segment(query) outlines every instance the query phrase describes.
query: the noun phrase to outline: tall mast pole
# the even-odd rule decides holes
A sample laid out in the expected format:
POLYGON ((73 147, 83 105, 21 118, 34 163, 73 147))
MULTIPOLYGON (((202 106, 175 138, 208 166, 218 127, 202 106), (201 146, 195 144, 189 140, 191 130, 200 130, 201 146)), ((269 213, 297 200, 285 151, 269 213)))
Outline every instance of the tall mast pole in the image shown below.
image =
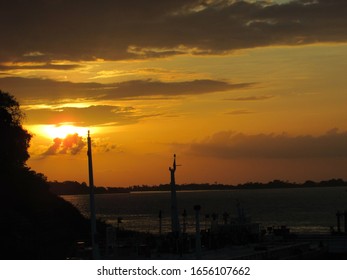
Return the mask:
POLYGON ((176 190, 175 178, 176 164, 176 155, 174 155, 173 168, 169 167, 169 169, 171 176, 171 180, 170 184, 171 186, 171 216, 172 228, 172 232, 177 238, 180 234, 180 226, 179 222, 177 205, 176 190))
POLYGON ((94 187, 93 169, 92 156, 92 152, 91 141, 90 132, 88 129, 88 136, 87 140, 88 144, 88 153, 87 151, 88 159, 89 180, 90 200, 90 211, 91 231, 92 251, 93 255, 93 259, 99 259, 99 250, 96 238, 97 233, 96 228, 96 214, 95 210, 94 187))

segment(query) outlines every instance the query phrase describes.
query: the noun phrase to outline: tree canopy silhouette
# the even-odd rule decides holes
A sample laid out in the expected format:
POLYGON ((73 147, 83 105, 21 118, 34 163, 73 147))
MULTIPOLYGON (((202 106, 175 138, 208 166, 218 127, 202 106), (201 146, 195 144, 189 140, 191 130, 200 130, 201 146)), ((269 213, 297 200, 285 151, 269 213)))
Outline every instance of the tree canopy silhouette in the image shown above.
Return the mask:
POLYGON ((14 168, 23 167, 29 156, 28 150, 30 141, 32 136, 29 132, 22 127, 22 121, 25 115, 21 112, 19 104, 15 98, 11 95, 7 93, 0 91, 0 129, 1 133, 0 142, 0 165, 2 169, 14 168))

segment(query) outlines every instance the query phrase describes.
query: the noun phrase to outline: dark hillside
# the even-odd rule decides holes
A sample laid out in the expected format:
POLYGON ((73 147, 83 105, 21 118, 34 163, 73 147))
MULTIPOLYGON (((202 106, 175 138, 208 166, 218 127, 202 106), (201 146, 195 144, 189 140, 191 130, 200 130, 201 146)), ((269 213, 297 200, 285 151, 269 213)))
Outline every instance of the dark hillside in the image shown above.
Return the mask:
POLYGON ((0 240, 1 244, 0 259, 64 259, 74 254, 74 247, 77 241, 81 239, 89 240, 89 230, 88 221, 72 205, 50 192, 48 184, 44 176, 31 170, 25 165, 29 155, 27 151, 32 135, 22 127, 21 123, 24 116, 20 110, 19 105, 13 96, 0 91, 0 189, 1 193, 0 214, 0 240))

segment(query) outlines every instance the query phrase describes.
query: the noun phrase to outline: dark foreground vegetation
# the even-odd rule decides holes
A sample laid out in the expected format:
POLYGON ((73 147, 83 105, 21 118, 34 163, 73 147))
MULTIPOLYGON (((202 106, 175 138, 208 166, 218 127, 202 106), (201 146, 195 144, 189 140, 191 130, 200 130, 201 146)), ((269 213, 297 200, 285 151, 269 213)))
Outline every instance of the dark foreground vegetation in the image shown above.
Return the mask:
POLYGON ((89 222, 71 204, 49 191, 49 185, 44 175, 37 173, 26 166, 26 162, 29 157, 28 148, 32 135, 21 126, 23 115, 15 98, 9 94, 0 91, 0 183, 2 198, 0 205, 0 240, 1 244, 0 259, 64 259, 74 254, 75 246, 78 240, 89 240, 89 222))

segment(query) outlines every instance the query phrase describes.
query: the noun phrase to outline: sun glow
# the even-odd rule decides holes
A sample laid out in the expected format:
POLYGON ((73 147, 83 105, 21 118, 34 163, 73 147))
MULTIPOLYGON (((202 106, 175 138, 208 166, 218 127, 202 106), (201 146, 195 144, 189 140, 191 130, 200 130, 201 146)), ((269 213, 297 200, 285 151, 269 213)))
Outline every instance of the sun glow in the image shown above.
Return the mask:
POLYGON ((87 135, 88 128, 84 127, 80 127, 68 124, 60 124, 58 125, 46 125, 42 127, 41 132, 43 135, 47 137, 53 139, 58 138, 65 139, 67 135, 76 133, 81 136, 87 135))

